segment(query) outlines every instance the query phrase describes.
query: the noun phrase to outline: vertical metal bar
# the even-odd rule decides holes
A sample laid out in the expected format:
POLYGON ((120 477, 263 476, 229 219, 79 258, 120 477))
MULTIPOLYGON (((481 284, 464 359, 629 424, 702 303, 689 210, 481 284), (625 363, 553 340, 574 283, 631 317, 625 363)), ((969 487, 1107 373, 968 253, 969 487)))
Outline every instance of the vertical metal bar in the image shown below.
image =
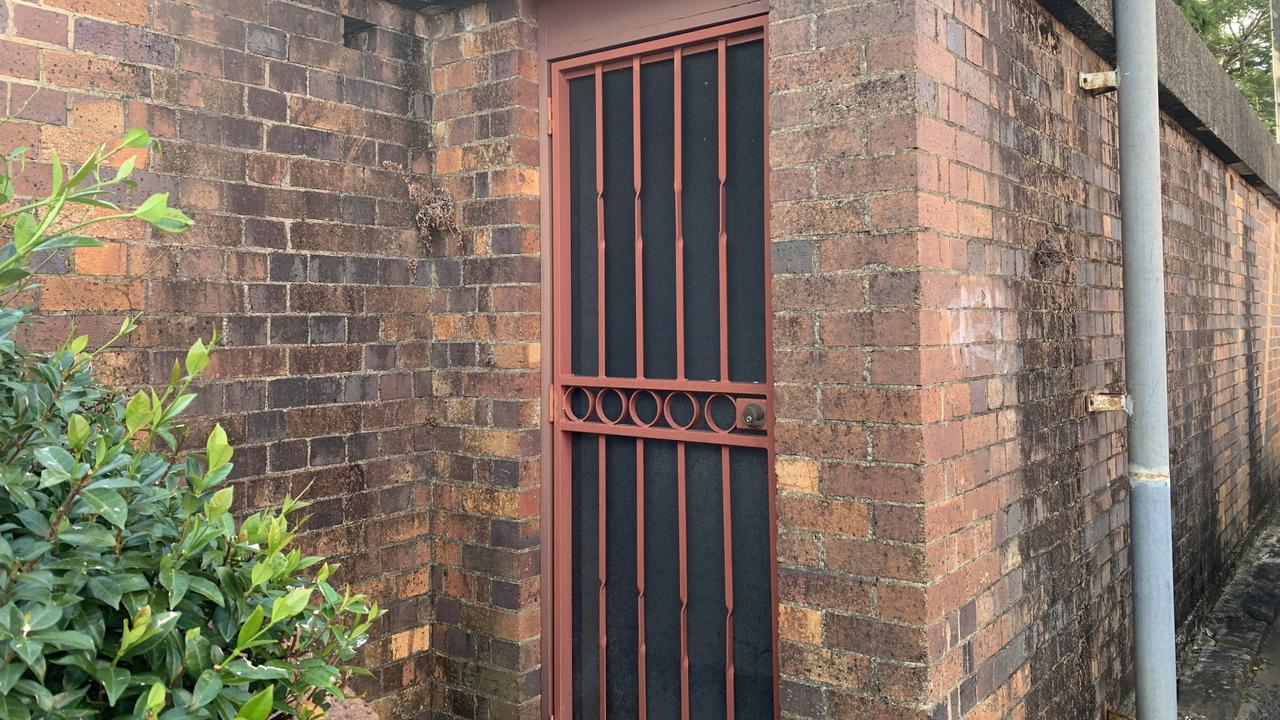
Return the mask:
POLYGON ((645 480, 645 466, 644 462, 645 444, 643 439, 637 438, 636 443, 636 514, 637 600, 638 676, 639 720, 647 720, 646 667, 646 657, 647 653, 645 623, 645 496, 644 492, 645 480))
POLYGON ((571 482, 567 475, 573 472, 569 457, 572 437, 569 433, 560 433, 556 441, 556 468, 552 470, 566 475, 554 479, 555 511, 556 522, 555 533, 555 572, 558 586, 555 591, 557 605, 554 624, 558 654, 556 668, 557 707, 567 717, 573 717, 573 643, 572 590, 573 586, 572 565, 572 511, 571 482))
MULTIPOLYGON (((606 375, 605 306, 605 225, 603 193, 604 189, 603 114, 603 67, 598 63, 594 67, 595 103, 595 164, 597 227, 597 242, 598 360, 597 373, 601 376, 606 375)), ((603 435, 598 438, 598 521, 599 549, 598 560, 599 604, 598 633, 599 711, 601 720, 607 718, 607 609, 606 584, 607 560, 606 441, 603 435)))
POLYGON ((594 77, 595 85, 595 152, 597 232, 598 358, 597 374, 602 377, 606 375, 605 304, 605 226, 603 193, 604 189, 603 112, 602 64, 596 64, 594 77))
MULTIPOLYGON (((763 118, 763 198, 765 205, 763 209, 763 235, 765 338, 770 350, 765 355, 765 383, 770 408, 777 408, 775 393, 772 287, 771 217, 769 101, 770 97, 769 63, 770 55, 768 23, 763 24, 762 46, 763 118)), ((773 718, 781 718, 779 638, 779 568, 777 538, 779 522, 777 504, 777 480, 775 462, 776 451, 774 430, 776 426, 774 413, 770 412, 766 417, 767 441, 767 472, 769 515, 769 551, 770 565, 772 676, 774 705, 773 718)))
POLYGON ((636 334, 636 377, 645 378, 644 359, 643 255, 642 202, 641 198, 642 184, 641 118, 641 86, 640 82, 641 64, 639 56, 633 56, 632 61, 633 109, 633 180, 635 196, 634 200, 635 260, 635 291, 636 303, 635 312, 636 334))
MULTIPOLYGON (((573 717, 573 624, 571 591, 573 586, 572 563, 572 506, 569 449, 572 435, 561 432, 555 434, 552 443, 554 455, 550 472, 552 559, 550 571, 552 579, 551 647, 556 649, 551 663, 552 711, 564 717, 573 717)), ((557 125, 552 141, 554 167, 559 170, 554 176, 553 219, 553 275, 556 279, 552 292, 553 329, 555 336, 554 356, 560 369, 571 367, 570 340, 571 336, 570 253, 569 211, 570 159, 568 128, 568 82, 558 73, 553 84, 552 121, 557 125)), ((550 392, 559 395, 559 386, 555 385, 550 392)))
POLYGON ((677 447, 677 486, 678 520, 680 620, 681 650, 680 675, 682 720, 689 720, 690 716, 688 621, 687 521, 686 506, 686 454, 684 442, 678 442, 677 447))
POLYGON ((1119 94, 1120 186, 1123 261, 1122 265, 1126 385, 1133 406, 1129 419, 1128 475, 1130 487, 1130 508, 1136 704, 1138 720, 1173 720, 1178 717, 1169 438, 1168 389, 1162 213, 1156 0, 1116 0, 1114 7, 1119 94))
MULTIPOLYGON (((641 192, 642 186, 641 125, 641 70, 640 55, 632 57, 632 88, 633 110, 632 138, 633 154, 634 218, 636 356, 636 377, 645 378, 644 361, 643 242, 641 192)), ((638 671, 637 676, 639 711, 639 720, 647 720, 646 671, 644 554, 644 441, 637 438, 636 505, 637 609, 638 671)))
POLYGON ((735 682, 733 616, 734 606, 733 578, 732 525, 731 495, 730 448, 722 445, 721 452, 722 478, 722 512, 723 534, 724 590, 726 614, 725 622, 726 644, 726 720, 735 720, 735 682))
POLYGON ((607 471, 606 438, 601 434, 598 438, 598 547, 598 593, 599 613, 598 617, 599 679, 599 718, 603 720, 607 717, 607 674, 606 670, 607 644, 607 631, 606 618, 607 614, 606 581, 607 564, 606 483, 607 471))
POLYGON ((673 58, 673 82, 674 88, 673 109, 674 168, 673 173, 675 228, 675 304, 677 371, 677 378, 681 380, 685 379, 684 278, 683 193, 682 131, 683 121, 682 92, 682 49, 676 47, 673 58))
POLYGON ((728 306, 727 283, 727 223, 726 200, 727 158, 727 110, 726 79, 727 45, 726 38, 722 36, 717 41, 717 67, 718 169, 719 190, 718 197, 718 206, 719 228, 718 236, 719 294, 719 334, 720 380, 725 381, 729 380, 728 363, 728 306))

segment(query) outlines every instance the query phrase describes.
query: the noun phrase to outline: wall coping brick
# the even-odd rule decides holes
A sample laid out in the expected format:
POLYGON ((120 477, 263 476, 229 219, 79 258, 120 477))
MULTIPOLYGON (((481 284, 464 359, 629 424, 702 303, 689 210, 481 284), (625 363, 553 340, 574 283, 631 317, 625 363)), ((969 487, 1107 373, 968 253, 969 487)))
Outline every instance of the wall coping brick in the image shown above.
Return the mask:
MULTIPOLYGON (((1161 109, 1273 202, 1280 205, 1280 146, 1203 43, 1172 0, 1157 0, 1161 109)), ((1115 63, 1115 44, 1111 0, 1039 0, 1040 4, 1107 62, 1115 63)))

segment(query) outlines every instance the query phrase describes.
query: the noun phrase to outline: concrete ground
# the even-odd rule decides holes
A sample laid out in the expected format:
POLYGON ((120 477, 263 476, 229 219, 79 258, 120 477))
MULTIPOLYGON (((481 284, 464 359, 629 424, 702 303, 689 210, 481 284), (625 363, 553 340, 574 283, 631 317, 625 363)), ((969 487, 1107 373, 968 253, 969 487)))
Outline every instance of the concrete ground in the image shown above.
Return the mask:
POLYGON ((1265 642, 1255 667, 1251 682, 1245 691, 1244 697, 1236 720, 1274 720, 1280 717, 1280 633, 1272 631, 1265 642))
POLYGON ((1201 635, 1183 659, 1179 681, 1179 712, 1182 720, 1280 720, 1280 633, 1275 630, 1280 615, 1280 515, 1276 515, 1257 536, 1251 549, 1241 561, 1240 567, 1206 621, 1201 635))

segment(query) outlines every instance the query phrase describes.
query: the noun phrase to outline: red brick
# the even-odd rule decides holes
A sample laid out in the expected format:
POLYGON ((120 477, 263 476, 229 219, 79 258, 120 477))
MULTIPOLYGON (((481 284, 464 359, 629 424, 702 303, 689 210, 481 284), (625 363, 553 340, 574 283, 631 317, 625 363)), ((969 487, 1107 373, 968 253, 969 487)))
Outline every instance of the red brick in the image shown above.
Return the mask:
POLYGON ((24 38, 57 45, 68 46, 68 15, 26 5, 15 5, 13 9, 13 22, 17 35, 24 38))
POLYGON ((98 92, 114 93, 134 97, 145 95, 149 88, 149 76, 146 68, 120 63, 112 60, 86 56, 81 54, 49 50, 44 50, 43 55, 44 71, 43 80, 61 87, 79 89, 93 89, 98 92))
POLYGON ((45 277, 41 281, 39 309, 45 312, 84 312, 88 313, 104 311, 135 311, 143 309, 143 284, 137 280, 115 281, 97 281, 84 278, 58 277, 45 277))
POLYGON ((33 46, 10 41, 0 41, 0 76, 33 80, 40 76, 40 51, 33 46))

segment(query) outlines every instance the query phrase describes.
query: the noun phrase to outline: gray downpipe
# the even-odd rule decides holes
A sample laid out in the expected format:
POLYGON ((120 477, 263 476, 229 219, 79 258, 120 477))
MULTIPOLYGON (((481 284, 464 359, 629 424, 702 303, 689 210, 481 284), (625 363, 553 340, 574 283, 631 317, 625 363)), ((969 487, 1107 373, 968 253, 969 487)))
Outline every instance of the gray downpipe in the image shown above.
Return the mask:
POLYGON ((1138 720, 1177 720, 1175 626, 1174 616, 1164 266, 1162 227, 1156 0, 1114 0, 1119 102, 1120 176, 1126 385, 1131 404, 1128 452, 1136 694, 1138 720))

